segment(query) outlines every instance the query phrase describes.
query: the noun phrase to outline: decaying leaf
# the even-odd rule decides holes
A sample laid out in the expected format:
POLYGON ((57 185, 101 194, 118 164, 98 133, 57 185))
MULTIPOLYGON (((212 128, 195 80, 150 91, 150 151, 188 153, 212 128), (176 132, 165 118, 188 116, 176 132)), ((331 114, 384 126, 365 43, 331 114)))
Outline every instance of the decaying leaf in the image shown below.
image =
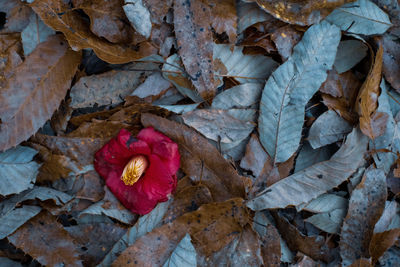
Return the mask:
POLYGON ((326 20, 340 27, 342 31, 345 31, 351 33, 368 35, 377 34, 383 34, 391 25, 388 15, 372 2, 368 0, 359 0, 352 3, 348 3, 342 6, 337 8, 328 16, 327 16, 326 20))
POLYGON ((382 64, 383 48, 384 47, 380 46, 377 52, 373 65, 370 70, 369 74, 361 88, 358 96, 357 109, 360 116, 360 128, 362 132, 370 138, 373 139, 380 136, 385 133, 386 128, 386 124, 388 119, 388 115, 389 114, 377 111, 378 105, 378 100, 380 93, 380 84, 381 80, 382 64))
POLYGON ((211 26, 215 31, 216 33, 221 34, 226 33, 229 38, 230 42, 234 43, 236 40, 237 19, 235 3, 235 0, 207 0, 209 7, 210 5, 211 19, 211 26))
POLYGON ((6 87, 0 93, 0 118, 2 122, 0 129, 0 150, 4 150, 18 144, 27 139, 37 131, 50 118, 65 96, 80 60, 81 54, 71 51, 63 38, 59 35, 51 38, 47 41, 42 43, 27 57, 25 61, 16 68, 15 73, 7 81, 6 87), (37 106, 41 106, 40 110, 37 106))
POLYGON ((205 255, 209 255, 213 252, 218 251, 229 243, 242 232, 242 228, 248 221, 247 213, 243 205, 243 199, 238 198, 219 203, 212 203, 203 205, 196 211, 184 215, 178 218, 174 221, 166 224, 139 238, 134 245, 128 248, 113 262, 112 266, 144 266, 148 265, 153 266, 162 266, 179 243, 187 233, 189 233, 197 252, 205 255))
POLYGON ((61 0, 39 0, 33 2, 31 5, 32 9, 37 13, 46 24, 55 30, 63 32, 71 47, 75 50, 79 50, 85 48, 92 48, 98 57, 109 63, 118 64, 127 63, 150 55, 156 52, 156 48, 146 42, 139 44, 139 49, 130 46, 113 44, 97 36, 90 31, 87 24, 79 14, 75 10, 71 10, 68 4, 61 0))
POLYGON ((20 34, 16 33, 12 34, 0 34, 0 59, 5 63, 0 66, 0 85, 2 88, 6 84, 7 80, 13 73, 15 67, 19 65, 22 61, 21 54, 22 56, 22 50, 21 39, 20 34))
POLYGON ((0 153, 0 195, 6 196, 12 194, 19 193, 27 189, 32 188, 37 176, 40 165, 33 160, 33 158, 38 152, 31 148, 23 146, 18 146, 18 147, 10 149, 4 152, 0 153))
POLYGON ((277 2, 272 0, 253 0, 261 7, 266 11, 277 18, 291 24, 306 25, 311 25, 317 23, 330 13, 333 9, 347 2, 352 2, 355 0, 344 0, 322 1, 304 0, 300 1, 296 0, 286 0, 277 2))
POLYGON ((375 223, 378 221, 384 209, 385 201, 387 197, 386 186, 386 178, 385 173, 381 170, 370 167, 365 171, 364 176, 361 182, 352 193, 349 203, 349 208, 341 230, 340 251, 343 266, 347 266, 353 263, 357 259, 362 257, 369 258, 369 248, 375 223))
POLYGON ((64 230, 61 224, 57 222, 55 218, 46 212, 43 212, 38 215, 18 229, 15 233, 8 237, 8 240, 14 245, 30 255, 43 265, 52 266, 68 265, 69 266, 82 266, 82 263, 80 259, 73 240, 66 230, 64 230))
POLYGON ((188 2, 185 0, 174 0, 174 25, 178 46, 178 52, 182 60, 189 78, 201 96, 206 100, 211 100, 216 93, 217 81, 214 79, 212 61, 213 50, 212 33, 210 27, 211 12, 210 7, 201 1, 188 2))
POLYGON ((264 147, 275 163, 284 162, 288 160, 298 148, 301 137, 302 128, 304 120, 304 108, 309 99, 311 98, 325 80, 327 76, 326 71, 330 69, 334 61, 337 47, 340 37, 340 32, 338 28, 326 22, 322 22, 309 28, 304 35, 302 40, 295 47, 292 56, 271 75, 266 84, 262 95, 260 107, 259 126, 260 140, 264 147))
POLYGON ((290 205, 297 206, 303 203, 306 203, 329 190, 339 185, 348 179, 358 168, 364 162, 363 155, 366 150, 367 140, 358 129, 354 129, 348 136, 346 141, 338 151, 334 154, 330 160, 315 164, 280 181, 267 188, 264 193, 248 201, 247 206, 254 210, 259 210, 275 208, 284 208, 290 205), (351 161, 347 160, 351 157, 351 161))
POLYGON ((181 169, 194 180, 206 185, 210 190, 215 201, 222 201, 234 197, 244 196, 245 184, 247 183, 245 178, 237 174, 236 170, 225 160, 213 145, 209 143, 206 139, 197 134, 195 131, 184 125, 164 119, 160 117, 149 114, 142 114, 141 118, 142 124, 146 127, 151 126, 170 137, 173 141, 178 143, 181 156, 181 169))

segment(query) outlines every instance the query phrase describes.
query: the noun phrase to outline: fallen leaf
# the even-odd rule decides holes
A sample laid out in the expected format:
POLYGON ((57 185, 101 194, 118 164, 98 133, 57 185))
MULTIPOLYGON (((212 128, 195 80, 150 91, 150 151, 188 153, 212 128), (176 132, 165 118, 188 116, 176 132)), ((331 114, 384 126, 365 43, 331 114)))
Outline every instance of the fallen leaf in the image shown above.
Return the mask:
POLYGON ((328 110, 319 116, 316 120, 311 126, 307 140, 313 149, 319 148, 326 145, 336 142, 342 139, 352 130, 352 126, 346 121, 339 116, 333 110, 328 110))
POLYGON ((331 95, 332 97, 336 97, 343 98, 350 112, 352 108, 353 102, 354 102, 358 92, 361 84, 357 77, 350 71, 345 72, 340 74, 334 69, 328 72, 328 76, 326 81, 322 84, 319 90, 320 92, 331 95))
POLYGON ((386 201, 384 210, 379 220, 375 225, 374 229, 374 233, 379 233, 390 230, 398 228, 400 228, 400 214, 397 213, 399 206, 396 201, 386 201))
POLYGON ((279 28, 272 33, 271 38, 284 61, 288 59, 291 56, 293 48, 297 43, 301 40, 302 34, 298 31, 292 26, 291 25, 287 25, 279 28))
POLYGON ((357 106, 357 110, 360 116, 360 128, 362 132, 370 138, 374 139, 384 134, 388 117, 387 113, 377 111, 378 105, 378 100, 380 93, 380 84, 381 80, 382 64, 383 48, 384 47, 380 46, 376 55, 374 62, 366 79, 359 92, 357 106))
POLYGON ((356 260, 350 265, 348 266, 352 267, 372 267, 373 265, 371 263, 370 259, 362 258, 356 260))
POLYGON ((235 43, 237 36, 237 31, 236 33, 237 26, 236 1, 232 0, 207 0, 206 3, 210 6, 211 20, 211 25, 217 34, 221 34, 226 33, 231 43, 235 43))
POLYGON ((259 22, 270 20, 272 16, 265 12, 255 3, 250 2, 250 3, 242 1, 239 1, 236 6, 238 19, 238 26, 237 24, 239 34, 241 33, 249 27, 259 22))
POLYGON ((352 193, 350 198, 348 211, 341 230, 341 238, 339 243, 340 249, 340 254, 343 266, 347 266, 357 259, 362 257, 369 258, 369 248, 373 232, 374 226, 379 219, 384 209, 384 205, 387 197, 386 182, 386 178, 385 173, 381 170, 370 167, 365 172, 361 182, 352 193))
POLYGON ((169 89, 172 85, 169 81, 163 78, 160 72, 155 72, 147 77, 145 81, 138 86, 137 87, 131 94, 132 96, 136 96, 141 98, 145 98, 151 96, 154 101, 156 96, 157 98, 161 95, 165 93, 165 91, 169 89))
POLYGON ((329 160, 333 153, 329 147, 325 146, 326 147, 321 147, 317 149, 313 149, 309 143, 305 142, 300 150, 296 159, 295 169, 295 173, 307 168, 317 163, 324 161, 329 160))
POLYGON ((372 2, 368 0, 359 0, 352 3, 348 3, 342 6, 337 8, 328 16, 326 18, 327 21, 340 27, 342 31, 345 31, 349 33, 361 34, 365 35, 382 34, 392 25, 389 19, 388 15, 372 2))
POLYGON ((179 105, 157 105, 157 106, 175 113, 177 114, 181 114, 193 111, 199 106, 199 103, 195 103, 197 104, 179 105))
POLYGON ((211 108, 216 109, 222 109, 243 108, 251 108, 258 105, 257 104, 260 100, 263 84, 259 83, 245 83, 233 87, 218 94, 213 100, 211 108))
POLYGON ((210 144, 207 140, 199 135, 193 130, 188 127, 178 123, 149 114, 142 114, 141 118, 142 124, 146 127, 151 126, 170 137, 173 141, 178 143, 181 156, 181 167, 183 171, 195 181, 200 181, 209 188, 215 202, 216 201, 222 201, 234 197, 239 197, 244 196, 245 185, 247 180, 243 177, 237 174, 236 170, 224 159, 214 146, 210 144))
POLYGON ((392 266, 398 262, 400 261, 400 250, 397 246, 393 246, 393 247, 387 250, 384 254, 379 260, 379 262, 381 265, 382 266, 392 266))
POLYGON ((103 180, 96 171, 92 170, 82 175, 83 176, 84 184, 82 188, 77 192, 76 197, 77 198, 82 199, 86 199, 95 202, 99 201, 103 198, 105 193, 103 188, 104 186, 104 182, 103 180))
POLYGON ((173 0, 167 0, 163 1, 155 0, 143 0, 143 1, 145 5, 149 10, 151 14, 151 18, 153 23, 157 24, 161 24, 162 23, 165 16, 167 16, 169 9, 172 5, 173 4, 173 0))
POLYGON ((247 145, 246 148, 246 153, 244 157, 242 159, 240 163, 240 167, 244 169, 252 171, 254 177, 258 177, 260 175, 267 160, 270 160, 268 155, 264 150, 256 134, 252 134, 250 140, 247 145))
POLYGON ((395 63, 400 61, 400 45, 385 34, 382 39, 382 45, 384 49, 383 56, 383 73, 386 79, 391 85, 394 88, 400 93, 400 67, 395 63))
POLYGON ((0 153, 0 195, 6 196, 12 194, 19 193, 27 189, 32 188, 37 176, 40 165, 33 160, 33 157, 39 152, 29 147, 21 146, 17 146, 17 147, 7 150, 4 152, 0 153))
POLYGON ((182 240, 179 243, 171 255, 165 262, 163 266, 164 267, 194 266, 197 266, 197 259, 196 261, 197 254, 195 249, 191 242, 191 240, 190 235, 186 234, 182 240))
POLYGON ((315 24, 319 22, 326 16, 335 8, 347 2, 352 2, 355 0, 336 0, 327 2, 323 2, 310 0, 305 0, 301 1, 295 0, 286 0, 278 3, 272 0, 252 0, 254 1, 267 12, 279 19, 291 24, 306 25, 310 25, 315 24))
POLYGON ((387 249, 394 245, 400 235, 400 228, 395 228, 397 229, 393 229, 379 233, 376 233, 372 236, 369 247, 369 254, 372 258, 372 263, 376 263, 380 257, 384 254, 387 249))
POLYGON ((23 267, 23 266, 20 262, 14 261, 8 258, 4 257, 0 257, 0 265, 6 267, 23 267))
POLYGON ((327 76, 326 71, 330 69, 333 63, 340 37, 340 32, 338 28, 326 22, 322 22, 309 28, 305 33, 302 40, 295 47, 292 56, 275 71, 272 74, 265 85, 260 104, 259 129, 260 137, 261 142, 274 163, 285 162, 294 154, 298 147, 301 138, 302 128, 304 121, 304 109, 306 104, 325 80, 327 76))
POLYGON ((38 215, 18 229, 15 233, 8 237, 8 240, 15 246, 31 256, 39 262, 40 264, 50 266, 59 266, 63 264, 70 266, 83 266, 73 240, 66 230, 58 223, 54 217, 47 213, 43 212, 38 215), (34 243, 30 241, 34 239, 34 243))
POLYGON ((58 109, 53 115, 50 121, 51 128, 52 128, 57 135, 62 135, 66 133, 67 127, 72 115, 73 111, 73 109, 69 106, 70 102, 70 99, 66 100, 68 101, 63 101, 58 109))
POLYGON ((93 266, 97 265, 108 251, 112 248, 113 244, 119 240, 123 236, 126 231, 126 229, 122 227, 117 224, 105 223, 95 223, 91 224, 81 224, 69 226, 64 228, 70 235, 78 244, 80 248, 79 250, 84 266, 93 266))
POLYGON ((6 13, 5 22, 2 26, 1 33, 8 33, 21 32, 28 24, 30 15, 33 13, 31 8, 23 2, 16 0, 9 0, 7 1, 3 1, 0 5, 0 12, 6 13))
POLYGON ((272 72, 279 65, 271 58, 260 55, 247 55, 243 54, 243 46, 232 46, 224 44, 214 44, 213 55, 214 61, 218 61, 222 64, 224 68, 220 68, 217 72, 219 76, 228 77, 234 78, 241 83, 259 83, 264 82, 265 79, 269 77, 272 72))
POLYGON ((60 31, 63 32, 71 47, 75 50, 80 50, 86 48, 92 48, 98 57, 107 62, 114 64, 121 64, 130 62, 150 55, 156 52, 156 49, 149 43, 145 42, 138 44, 139 48, 135 48, 131 46, 113 44, 101 38, 90 32, 89 27, 75 10, 70 10, 69 6, 61 0, 39 0, 33 2, 31 5, 32 9, 38 14, 45 23, 56 31, 60 31))
MULTIPOLYGON (((117 121, 109 121, 97 120, 93 119, 92 122, 85 122, 81 124, 78 128, 68 134, 68 137, 85 138, 93 138, 100 139, 111 138, 117 135, 120 130, 124 128, 130 130, 134 129, 135 125, 129 125, 129 124, 117 121)), ((139 129, 136 130, 139 131, 139 129)))
POLYGON ((24 51, 24 55, 27 56, 36 48, 38 44, 47 40, 49 36, 50 36, 56 33, 54 31, 43 23, 38 16, 34 13, 32 13, 29 19, 29 23, 25 29, 21 32, 21 37, 24 51))
POLYGON ((98 266, 103 267, 110 266, 124 250, 129 247, 135 244, 136 240, 146 234, 150 232, 161 225, 161 221, 163 217, 166 212, 169 205, 172 201, 160 203, 149 213, 139 218, 135 225, 130 228, 113 246, 111 250, 106 255, 102 261, 98 266))
POLYGON ((339 75, 351 69, 363 59, 367 54, 368 49, 367 45, 359 40, 342 40, 339 44, 337 53, 334 64, 334 67, 337 71, 339 75))
POLYGON ((2 122, 0 132, 1 143, 0 144, 0 150, 4 150, 18 144, 27 139, 39 129, 51 117, 53 113, 58 107, 61 101, 65 96, 80 60, 81 54, 71 51, 62 37, 58 35, 51 38, 47 41, 40 44, 15 70, 15 74, 8 79, 6 87, 0 92, 0 117, 2 122))
POLYGON ((183 215, 172 222, 164 225, 143 236, 136 241, 134 245, 128 248, 113 262, 112 266, 133 266, 137 265, 142 266, 161 266, 183 238, 189 232, 197 252, 206 255, 210 255, 224 247, 240 234, 243 226, 247 223, 248 219, 246 210, 243 205, 243 200, 238 198, 219 203, 212 203, 203 205, 196 211, 183 215))
POLYGON ((19 33, 15 33, 11 34, 0 34, 0 59, 5 63, 0 65, 0 87, 4 87, 9 77, 13 74, 15 69, 18 65, 22 63, 22 57, 21 59, 22 51, 21 39, 19 33))
POLYGON ((263 258, 264 266, 267 266, 276 267, 280 266, 281 258, 281 253, 280 236, 278 231, 273 225, 270 225, 266 226, 266 234, 260 237, 261 241, 261 254, 263 258))
POLYGON ((42 210, 41 207, 35 206, 23 205, 22 207, 9 210, 5 213, 2 212, 0 215, 0 238, 2 239, 8 236, 24 224, 33 217, 35 216, 42 210))
POLYGON ((90 18, 90 28, 93 33, 100 37, 103 37, 113 43, 129 43, 132 39, 134 32, 128 23, 122 6, 123 0, 111 0, 113 1, 105 0, 72 0, 72 3, 75 8, 83 10, 90 18))
POLYGON ((306 219, 305 222, 311 223, 311 224, 325 232, 332 234, 340 234, 341 226, 346 215, 346 209, 337 209, 329 212, 319 213, 314 215, 306 219))
POLYGON ((129 0, 125 0, 125 5, 123 6, 123 10, 125 13, 133 28, 139 33, 147 39, 149 38, 152 30, 152 24, 150 18, 150 13, 149 11, 144 4, 142 0, 135 0, 131 1, 129 0))
POLYGON ((193 84, 202 98, 208 101, 212 99, 216 92, 217 82, 214 78, 212 61, 213 53, 212 33, 210 28, 211 16, 211 8, 201 1, 188 2, 185 0, 174 0, 174 26, 178 47, 177 49, 190 80, 193 84))
POLYGON ((297 206, 303 203, 306 203, 333 188, 338 186, 352 175, 364 161, 363 155, 366 151, 367 140, 358 129, 354 129, 348 136, 346 141, 338 151, 329 160, 315 164, 280 181, 267 188, 264 193, 247 202, 247 206, 254 210, 258 210, 278 208, 284 208, 290 205, 297 206), (351 161, 347 160, 351 157, 351 161))

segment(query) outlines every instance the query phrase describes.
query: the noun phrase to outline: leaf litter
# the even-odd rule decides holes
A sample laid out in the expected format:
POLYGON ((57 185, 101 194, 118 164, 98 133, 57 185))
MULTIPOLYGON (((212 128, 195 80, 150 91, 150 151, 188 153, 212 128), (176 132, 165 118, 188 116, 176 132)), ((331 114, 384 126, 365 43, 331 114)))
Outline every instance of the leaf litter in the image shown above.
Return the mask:
POLYGON ((193 1, 116 0, 110 1, 52 0, 20 1, 14 0, 0 3, 0 14, 5 17, 0 23, 0 265, 31 266, 273 266, 289 265, 392 266, 399 258, 400 219, 398 202, 400 149, 399 126, 400 103, 397 59, 399 54, 399 5, 389 1, 251 1, 215 0, 193 1), (129 211, 115 198, 93 166, 94 153, 125 128, 135 136, 143 127, 152 127, 178 143, 180 158, 177 188, 148 214, 140 216, 129 211))

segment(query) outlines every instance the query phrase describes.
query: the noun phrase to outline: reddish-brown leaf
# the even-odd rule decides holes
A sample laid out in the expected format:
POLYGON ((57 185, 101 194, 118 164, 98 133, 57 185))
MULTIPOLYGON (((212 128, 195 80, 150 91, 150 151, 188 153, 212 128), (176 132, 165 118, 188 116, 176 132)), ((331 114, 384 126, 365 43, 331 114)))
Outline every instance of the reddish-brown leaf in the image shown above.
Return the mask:
POLYGON ((30 5, 46 24, 55 30, 63 32, 66 38, 73 49, 78 50, 85 48, 92 48, 98 57, 107 62, 114 64, 120 64, 129 62, 148 56, 157 52, 156 48, 149 43, 145 42, 139 44, 139 48, 136 47, 113 44, 97 36, 90 31, 89 27, 82 17, 75 10, 71 10, 69 6, 61 0, 37 0, 30 5))
POLYGON ((342 5, 348 2, 352 2, 355 0, 341 0, 325 1, 303 0, 284 0, 279 2, 272 0, 252 0, 256 3, 267 12, 279 19, 291 24, 306 25, 310 25, 318 22, 326 16, 337 7, 342 5))
POLYGON ((385 132, 387 119, 388 119, 388 114, 381 112, 377 112, 378 104, 378 100, 380 93, 380 86, 382 67, 383 48, 384 47, 380 46, 376 54, 375 60, 365 81, 360 90, 359 94, 357 98, 357 110, 360 116, 360 128, 362 132, 370 138, 373 139, 381 135, 385 132))
POLYGON ((82 9, 90 18, 91 25, 90 26, 91 31, 98 36, 104 38, 113 43, 129 43, 132 39, 134 32, 133 28, 131 27, 122 7, 124 0, 73 0, 74 7, 77 8, 82 9))
POLYGON ((21 38, 19 33, 15 33, 11 34, 0 34, 0 58, 2 62, 5 62, 5 64, 1 64, 0 69, 0 87, 4 87, 8 78, 13 74, 14 68, 18 66, 22 61, 21 56, 23 53, 22 51, 21 38))
POLYGON ((207 255, 217 251, 224 247, 240 234, 244 225, 248 222, 248 215, 246 209, 243 204, 243 199, 237 198, 221 203, 212 203, 203 205, 196 211, 185 214, 174 221, 166 224, 139 238, 134 245, 128 248, 114 261, 112 266, 162 266, 183 237, 187 232, 191 235, 193 244, 198 252, 207 255))
POLYGON ((182 59, 183 63, 191 81, 202 97, 206 100, 211 100, 216 92, 217 82, 214 78, 213 67, 212 63, 213 57, 213 44, 212 33, 210 28, 211 20, 211 8, 201 1, 174 0, 174 23, 175 33, 177 40, 178 48, 178 52, 182 59))
POLYGON ((267 227, 266 234, 260 238, 261 240, 261 254, 263 258, 264 263, 264 267, 265 266, 277 267, 280 266, 281 251, 280 240, 280 236, 278 230, 272 225, 268 225, 267 227))
POLYGON ((373 265, 371 263, 370 259, 362 258, 356 260, 350 265, 348 266, 350 267, 372 267, 373 265))
POLYGON ((376 263, 381 256, 385 253, 385 251, 395 244, 400 234, 400 228, 396 228, 394 229, 388 230, 381 233, 374 233, 371 240, 369 248, 370 255, 372 258, 372 263, 376 263))
POLYGON ((65 41, 61 36, 57 35, 38 45, 36 49, 26 58, 26 60, 15 69, 15 73, 7 80, 7 84, 0 93, 0 118, 2 122, 0 130, 0 151, 14 146, 27 139, 39 129, 51 117, 53 113, 58 107, 61 101, 65 96, 77 67, 80 62, 81 54, 71 50, 65 41))
POLYGON ((237 35, 236 28, 237 30, 237 17, 235 4, 235 0, 208 0, 208 4, 211 8, 211 25, 218 34, 222 34, 225 32, 229 38, 231 43, 235 43, 237 35))
POLYGON ((31 256, 39 262, 40 264, 48 266, 83 266, 73 240, 66 230, 65 231, 61 224, 56 221, 55 217, 54 217, 48 213, 42 212, 31 220, 26 223, 7 239, 15 246, 31 256))
POLYGON ((245 184, 247 184, 247 179, 237 174, 236 170, 225 160, 215 147, 189 127, 183 125, 151 114, 143 114, 141 118, 142 124, 146 127, 151 126, 170 137, 174 142, 178 143, 181 156, 181 167, 184 172, 196 181, 200 181, 209 188, 212 194, 214 201, 223 201, 233 197, 245 197, 245 184))

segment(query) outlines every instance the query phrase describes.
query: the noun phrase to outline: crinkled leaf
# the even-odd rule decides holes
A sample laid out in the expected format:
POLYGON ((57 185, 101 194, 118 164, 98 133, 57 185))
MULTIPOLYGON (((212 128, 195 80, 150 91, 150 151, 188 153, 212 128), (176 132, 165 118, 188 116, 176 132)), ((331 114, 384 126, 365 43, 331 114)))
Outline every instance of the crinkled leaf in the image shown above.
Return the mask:
POLYGON ((369 247, 373 232, 374 226, 383 212, 385 203, 387 197, 386 182, 386 177, 384 171, 380 169, 374 169, 371 167, 365 171, 364 176, 361 182, 352 193, 349 203, 348 211, 341 230, 341 238, 339 243, 340 251, 340 255, 342 259, 342 265, 347 266, 357 259, 361 257, 369 258, 369 247))
POLYGON ((330 15, 326 17, 326 20, 336 25, 341 28, 341 30, 351 33, 368 35, 377 34, 383 34, 388 28, 392 26, 390 21, 388 15, 372 2, 368 0, 358 0, 358 1, 351 3, 346 4, 334 10, 330 15))
POLYGON ((109 266, 126 248, 134 244, 137 239, 151 231, 155 228, 158 227, 167 210, 167 209, 171 202, 163 202, 165 203, 160 203, 149 213, 139 218, 135 225, 128 230, 114 245, 108 254, 104 258, 98 266, 103 267, 109 266))
POLYGON ((336 142, 342 139, 347 134, 352 130, 352 126, 346 121, 344 119, 337 115, 335 111, 329 110, 319 116, 316 120, 312 125, 307 139, 313 149, 319 148, 326 145, 336 142))
POLYGON ((182 117, 185 123, 186 124, 194 128, 208 138, 215 141, 220 141, 226 143, 239 142, 246 138, 251 133, 255 126, 251 122, 256 110, 239 110, 241 117, 237 118, 234 113, 234 110, 204 109, 199 109, 183 114, 182 117))
POLYGON ((5 87, 0 91, 0 118, 2 122, 0 130, 0 151, 14 146, 27 139, 39 129, 52 115, 64 98, 69 88, 72 79, 80 62, 81 54, 76 52, 71 51, 64 39, 59 34, 38 45, 34 52, 29 55, 22 64, 17 67, 14 75, 9 78, 5 87))
POLYGON ((31 148, 23 146, 18 146, 18 147, 10 149, 4 152, 0 153, 0 195, 6 196, 12 194, 19 193, 27 189, 32 188, 37 176, 40 165, 32 160, 37 153, 37 151, 31 148))
POLYGON ((261 95, 263 84, 259 83, 245 83, 233 87, 217 95, 213 100, 212 104, 212 108, 217 109, 245 108, 250 107, 257 103, 258 103, 261 95))
POLYGON ((24 205, 23 207, 13 209, 7 212, 0 215, 0 239, 2 239, 13 233, 14 231, 24 224, 33 217, 37 215, 41 210, 41 207, 24 205))
POLYGON ((185 236, 179 243, 171 255, 164 264, 163 267, 180 267, 193 266, 197 266, 197 259, 196 261, 197 254, 195 249, 191 242, 191 240, 190 235, 186 234, 185 236))
POLYGON ((327 76, 326 71, 330 69, 333 63, 340 37, 340 32, 338 28, 326 22, 322 22, 309 28, 304 35, 302 41, 295 46, 292 56, 273 73, 265 85, 261 100, 260 108, 259 125, 260 140, 264 147, 275 163, 287 161, 297 149, 301 138, 302 128, 304 120, 304 108, 309 99, 311 98, 325 80, 327 76))
POLYGON ((368 48, 364 43, 358 40, 344 40, 339 43, 337 54, 335 59, 334 66, 338 73, 340 74, 349 70, 362 60, 367 54, 368 48))
POLYGON ((347 180, 358 168, 364 161, 363 156, 366 150, 367 142, 367 138, 363 136, 359 130, 355 129, 348 136, 346 141, 338 151, 329 160, 312 165, 312 166, 283 179, 269 187, 264 193, 247 202, 247 206, 254 210, 259 210, 275 208, 284 208, 290 205, 297 206, 303 203, 306 203, 347 180))
POLYGON ((214 61, 219 61, 217 62, 222 63, 223 67, 218 70, 217 73, 225 77, 233 77, 241 83, 259 83, 264 81, 272 72, 278 65, 273 59, 260 55, 247 55, 243 54, 243 47, 239 46, 232 46, 224 44, 214 44, 213 55, 214 61))

